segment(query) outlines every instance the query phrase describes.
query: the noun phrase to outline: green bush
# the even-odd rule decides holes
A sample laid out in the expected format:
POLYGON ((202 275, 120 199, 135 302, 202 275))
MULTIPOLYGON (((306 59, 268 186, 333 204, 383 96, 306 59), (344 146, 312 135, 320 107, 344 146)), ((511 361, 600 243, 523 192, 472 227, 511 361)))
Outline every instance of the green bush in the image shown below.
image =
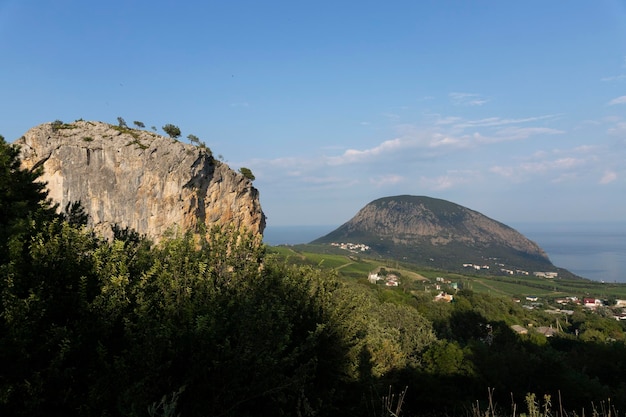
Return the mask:
POLYGON ((241 167, 239 170, 240 173, 246 178, 252 181, 256 180, 255 179, 255 177, 250 169, 245 167, 241 167))

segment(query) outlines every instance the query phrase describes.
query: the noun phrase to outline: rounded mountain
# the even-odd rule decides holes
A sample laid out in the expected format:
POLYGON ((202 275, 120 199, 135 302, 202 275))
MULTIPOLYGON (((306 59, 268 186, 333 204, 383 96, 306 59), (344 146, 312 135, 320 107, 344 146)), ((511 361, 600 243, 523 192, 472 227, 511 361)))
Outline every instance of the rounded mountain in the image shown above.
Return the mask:
POLYGON ((366 244, 375 255, 448 269, 460 269, 463 264, 482 265, 494 265, 511 268, 522 268, 534 270, 556 270, 546 254, 537 244, 510 227, 473 210, 445 200, 422 196, 402 195, 377 199, 366 205, 350 220, 332 232, 310 243, 313 244, 325 244, 346 242, 366 244))

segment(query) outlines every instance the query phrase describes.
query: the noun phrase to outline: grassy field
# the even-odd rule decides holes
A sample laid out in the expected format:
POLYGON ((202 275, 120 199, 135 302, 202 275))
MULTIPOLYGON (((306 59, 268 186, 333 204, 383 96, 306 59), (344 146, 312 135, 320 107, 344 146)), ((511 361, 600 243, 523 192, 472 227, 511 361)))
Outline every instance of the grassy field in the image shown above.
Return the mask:
POLYGON ((399 276, 404 288, 419 290, 432 289, 438 277, 459 285, 459 288, 466 288, 478 292, 495 295, 515 297, 537 296, 544 298, 557 298, 566 296, 626 299, 626 284, 611 284, 581 279, 550 279, 533 276, 500 276, 485 272, 467 275, 446 271, 421 268, 413 265, 382 259, 370 259, 359 254, 340 250, 330 250, 323 254, 317 247, 309 248, 306 244, 296 246, 277 246, 268 248, 269 252, 291 263, 314 266, 335 271, 341 278, 365 281, 370 272, 377 272, 382 268, 399 276))

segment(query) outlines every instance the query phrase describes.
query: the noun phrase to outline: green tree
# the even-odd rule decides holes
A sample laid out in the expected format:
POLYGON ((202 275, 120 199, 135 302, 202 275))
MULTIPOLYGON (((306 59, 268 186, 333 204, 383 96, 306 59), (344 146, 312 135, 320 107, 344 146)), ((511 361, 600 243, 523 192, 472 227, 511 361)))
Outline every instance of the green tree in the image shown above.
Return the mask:
POLYGON ((56 131, 61 128, 64 124, 64 122, 58 119, 51 123, 53 132, 54 131, 56 131))
POLYGON ((117 117, 118 125, 121 128, 126 128, 128 127, 125 121, 122 117, 117 117))
POLYGON ((291 267, 266 258, 259 237, 235 229, 215 227, 200 243, 190 235, 166 240, 154 252, 154 262, 138 281, 127 270, 109 269, 103 276, 118 277, 105 283, 99 302, 111 317, 122 314, 126 354, 116 360, 118 373, 112 380, 127 381, 116 397, 125 399, 118 408, 126 413, 185 388, 178 399, 181 415, 295 415, 325 408, 347 397, 345 387, 357 379, 365 323, 359 301, 346 287, 310 268, 291 267))
POLYGON ((23 169, 19 157, 20 150, 17 146, 6 143, 4 137, 0 136, 0 264, 7 262, 10 248, 17 250, 25 243, 31 222, 39 222, 43 220, 52 218, 55 214, 55 208, 47 198, 47 192, 43 183, 37 181, 43 171, 41 167, 33 170, 23 169))
POLYGON ((176 138, 180 137, 181 133, 180 128, 172 124, 167 124, 162 127, 162 128, 165 133, 171 138, 176 138))
POLYGON ((133 121, 133 123, 136 127, 141 128, 145 128, 145 124, 143 122, 139 121, 133 121))
POLYGON ((21 259, 0 266, 0 364, 3 376, 0 380, 0 415, 44 416, 52 410, 63 415, 76 415, 76 410, 88 404, 90 375, 102 368, 96 353, 99 339, 102 334, 98 319, 89 310, 90 302, 98 292, 97 278, 92 271, 94 249, 98 243, 93 235, 85 230, 80 230, 57 218, 44 224, 32 228, 30 243, 21 253, 21 259))
POLYGON ((471 364, 464 356, 463 351, 457 342, 442 340, 431 347, 424 355, 424 369, 431 374, 442 375, 467 374, 471 374, 471 364))
POLYGON ((200 140, 196 135, 190 134, 187 137, 191 143, 197 146, 200 146, 200 140))
POLYGON ((89 217, 84 208, 78 200, 74 202, 68 202, 64 210, 61 214, 61 218, 71 224, 77 227, 84 226, 88 224, 89 217))
POLYGON ((246 178, 252 181, 256 180, 255 179, 255 177, 250 169, 245 167, 241 167, 239 170, 240 173, 246 178))

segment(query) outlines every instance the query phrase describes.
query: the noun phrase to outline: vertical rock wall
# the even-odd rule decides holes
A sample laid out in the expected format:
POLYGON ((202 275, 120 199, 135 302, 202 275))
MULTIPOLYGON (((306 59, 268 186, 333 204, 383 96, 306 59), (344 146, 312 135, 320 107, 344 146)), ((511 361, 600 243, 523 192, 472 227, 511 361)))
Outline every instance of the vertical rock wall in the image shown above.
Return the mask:
POLYGON ((261 208, 258 191, 247 178, 231 169, 225 164, 215 160, 205 149, 190 145, 143 130, 121 128, 101 122, 78 121, 64 125, 43 124, 29 130, 16 144, 20 145, 23 166, 30 168, 43 165, 44 173, 41 180, 47 183, 49 195, 62 209, 69 203, 80 201, 90 216, 91 227, 106 236, 110 236, 112 224, 131 228, 157 241, 169 229, 181 231, 196 230, 199 223, 209 226, 216 224, 244 227, 256 234, 262 234, 265 226, 265 217, 261 208))

